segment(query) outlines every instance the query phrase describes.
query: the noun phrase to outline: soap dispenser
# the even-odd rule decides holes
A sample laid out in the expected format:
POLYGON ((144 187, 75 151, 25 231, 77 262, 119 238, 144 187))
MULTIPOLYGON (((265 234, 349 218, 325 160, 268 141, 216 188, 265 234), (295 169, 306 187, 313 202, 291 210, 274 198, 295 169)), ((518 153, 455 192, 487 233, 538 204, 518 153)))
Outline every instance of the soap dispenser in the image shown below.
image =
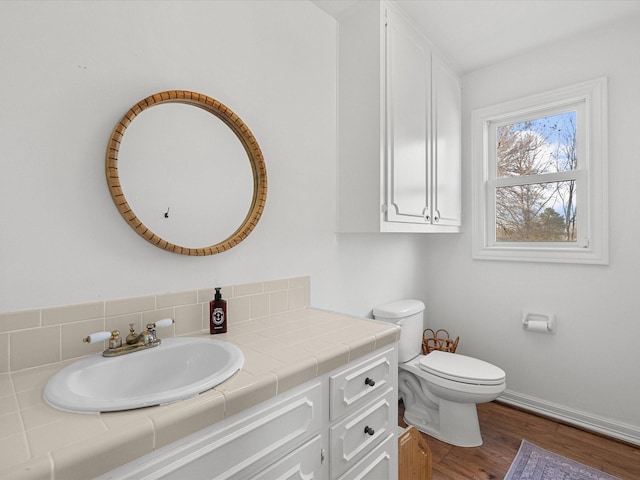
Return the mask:
POLYGON ((210 334, 227 333, 227 302, 223 299, 220 291, 221 287, 216 287, 215 290, 216 291, 214 299, 210 301, 210 334))

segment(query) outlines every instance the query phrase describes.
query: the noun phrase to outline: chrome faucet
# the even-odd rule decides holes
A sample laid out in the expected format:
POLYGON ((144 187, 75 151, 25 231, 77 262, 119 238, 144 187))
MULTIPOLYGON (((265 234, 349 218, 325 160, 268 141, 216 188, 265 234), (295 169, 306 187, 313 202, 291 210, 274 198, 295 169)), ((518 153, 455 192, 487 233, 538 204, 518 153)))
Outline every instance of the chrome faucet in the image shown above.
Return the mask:
POLYGON ((130 332, 127 336, 124 345, 118 329, 111 332, 98 332, 83 338, 83 342, 88 343, 93 343, 100 341, 108 340, 109 344, 107 349, 103 351, 102 355, 106 357, 118 356, 158 346, 162 341, 157 338, 156 327, 168 327, 174 324, 174 319, 168 318, 156 322, 147 324, 146 329, 138 335, 135 331, 133 323, 129 324, 130 332))

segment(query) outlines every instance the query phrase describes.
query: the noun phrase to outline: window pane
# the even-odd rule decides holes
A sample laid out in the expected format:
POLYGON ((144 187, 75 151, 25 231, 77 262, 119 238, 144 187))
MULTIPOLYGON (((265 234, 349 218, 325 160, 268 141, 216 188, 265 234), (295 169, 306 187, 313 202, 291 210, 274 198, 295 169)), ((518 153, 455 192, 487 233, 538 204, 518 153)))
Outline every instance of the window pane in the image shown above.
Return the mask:
POLYGON ((496 242, 575 242, 577 237, 576 212, 576 180, 543 183, 496 188, 496 242))
POLYGON ((497 164, 496 178, 504 178, 527 175, 563 172, 577 169, 576 134, 576 110, 564 113, 497 127, 496 140, 497 164))

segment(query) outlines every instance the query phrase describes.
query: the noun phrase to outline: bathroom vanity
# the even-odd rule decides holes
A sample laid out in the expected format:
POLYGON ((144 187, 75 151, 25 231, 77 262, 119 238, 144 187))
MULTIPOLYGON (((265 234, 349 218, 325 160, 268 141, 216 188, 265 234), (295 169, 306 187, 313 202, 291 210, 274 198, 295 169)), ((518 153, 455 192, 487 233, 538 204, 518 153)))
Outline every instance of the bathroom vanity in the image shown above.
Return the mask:
POLYGON ((337 370, 313 380, 246 411, 196 433, 104 475, 101 479, 129 479, 152 478, 175 479, 195 478, 199 479, 246 478, 267 480, 277 478, 353 479, 366 477, 392 479, 397 475, 397 463, 395 427, 397 420, 397 393, 396 389, 397 363, 395 348, 391 346, 380 349, 337 370))
MULTIPOLYGON (((37 407, 20 405, 25 427, 24 436, 32 453, 30 461, 0 468, 1 478, 102 478, 107 479, 174 478, 315 478, 344 480, 355 478, 397 478, 397 344, 400 328, 391 324, 308 308, 232 324, 228 333, 216 337, 239 346, 245 357, 245 364, 239 372, 213 389, 177 403, 122 412, 78 414, 60 412, 43 403, 37 407), (30 419, 37 412, 44 428, 29 428, 30 419), (46 428, 48 420, 57 428, 46 428)), ((62 364, 31 372, 29 378, 43 386, 52 373, 61 368, 62 364)), ((23 373, 12 374, 18 384, 24 380, 23 373)))

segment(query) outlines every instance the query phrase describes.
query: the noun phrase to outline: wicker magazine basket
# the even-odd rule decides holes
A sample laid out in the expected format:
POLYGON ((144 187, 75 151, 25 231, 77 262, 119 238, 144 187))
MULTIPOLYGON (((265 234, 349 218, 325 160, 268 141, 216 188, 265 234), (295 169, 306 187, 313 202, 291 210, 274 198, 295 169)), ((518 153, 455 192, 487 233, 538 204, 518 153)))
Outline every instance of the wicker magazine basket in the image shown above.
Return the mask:
POLYGON ((452 340, 446 330, 442 329, 435 331, 431 329, 427 329, 423 331, 422 349, 422 353, 426 355, 427 354, 434 350, 438 350, 446 352, 455 353, 459 340, 459 336, 452 340))

